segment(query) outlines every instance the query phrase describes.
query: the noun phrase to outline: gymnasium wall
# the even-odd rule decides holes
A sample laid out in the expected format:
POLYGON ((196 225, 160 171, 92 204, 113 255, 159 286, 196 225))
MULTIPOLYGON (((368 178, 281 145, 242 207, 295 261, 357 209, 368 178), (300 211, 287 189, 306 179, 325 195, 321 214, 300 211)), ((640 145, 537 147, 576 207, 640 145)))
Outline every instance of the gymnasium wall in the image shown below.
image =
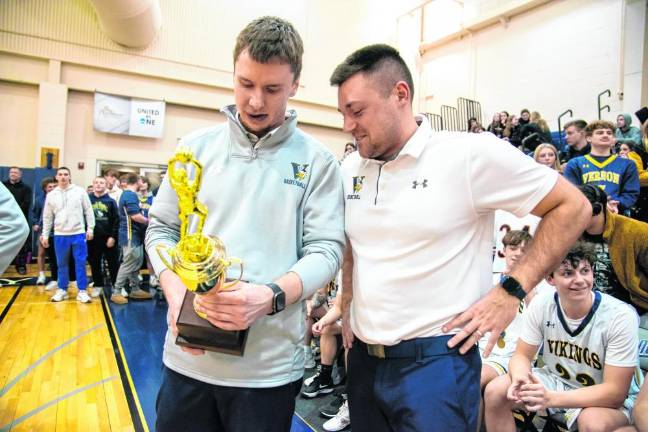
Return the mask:
POLYGON ((232 51, 237 32, 253 18, 266 14, 279 15, 293 22, 303 37, 305 46, 304 65, 299 91, 289 105, 297 110, 302 126, 340 155, 349 136, 341 132, 341 117, 336 108, 336 90, 327 84, 331 71, 351 51, 366 44, 381 42, 397 45, 413 72, 416 91, 414 110, 438 113, 441 104, 456 105, 457 96, 481 101, 486 124, 495 110, 519 111, 523 106, 540 111, 556 130, 556 115, 571 107, 575 116, 591 120, 597 116, 596 95, 609 88, 613 97, 603 99, 612 109, 602 117, 612 119, 620 111, 632 111, 648 103, 648 44, 646 40, 646 0, 466 0, 461 4, 452 0, 342 0, 276 1, 248 0, 234 4, 226 0, 160 0, 163 24, 158 37, 144 49, 125 48, 109 39, 101 29, 89 0, 2 0, 0 6, 0 165, 36 166, 40 161, 40 147, 59 147, 62 162, 70 167, 79 183, 89 183, 95 173, 96 160, 119 160, 144 163, 165 163, 178 137, 189 131, 224 119, 217 110, 232 102, 232 51), (95 91, 167 101, 166 129, 162 139, 137 138, 96 132, 92 129, 92 96, 95 91), (461 30, 461 23, 477 22, 484 16, 496 16, 522 6, 530 10, 458 38, 448 36, 461 30), (420 56, 422 42, 439 42, 420 56), (79 162, 86 164, 83 171, 76 169, 79 162))
MULTIPOLYGON (((647 59, 646 0, 570 0, 545 2, 517 0, 499 1, 465 1, 464 19, 469 23, 478 19, 476 15, 500 17, 500 22, 455 39, 444 41, 443 37, 460 29, 446 23, 445 35, 435 21, 442 19, 426 6, 424 33, 424 41, 439 41, 438 45, 428 50, 419 61, 420 97, 418 101, 422 110, 437 113, 442 104, 456 106, 457 96, 481 101, 486 125, 494 112, 505 109, 517 113, 523 108, 540 111, 553 129, 557 129, 557 115, 571 108, 575 117, 590 120, 597 118, 597 94, 609 88, 613 97, 603 97, 603 105, 610 104, 611 112, 603 112, 603 118, 614 119, 619 112, 633 112, 648 103, 648 92, 646 78, 647 59), (529 5, 540 5, 507 20, 507 13, 523 4, 529 5)), ((413 14, 399 25, 399 35, 417 34, 416 26, 420 17, 413 14)), ((412 38, 399 36, 399 42, 412 44, 412 38)), ((452 21, 453 13, 444 13, 443 18, 452 21)), ((453 2, 447 0, 449 11, 453 2)))
POLYGON ((341 131, 341 117, 337 110, 336 90, 329 86, 328 77, 336 65, 353 50, 370 42, 394 43, 396 28, 394 7, 404 8, 415 1, 393 2, 385 1, 380 8, 371 0, 346 0, 278 1, 251 0, 235 3, 225 0, 161 0, 162 27, 157 38, 144 49, 126 48, 109 39, 102 30, 89 0, 3 0, 0 4, 0 136, 4 152, 0 152, 0 165, 34 166, 40 161, 40 147, 60 147, 62 163, 70 167, 76 182, 88 184, 95 174, 96 160, 118 160, 148 163, 165 163, 178 137, 191 130, 224 120, 218 109, 232 102, 232 52, 238 32, 251 20, 261 15, 278 15, 291 21, 301 33, 305 46, 304 65, 298 93, 288 106, 296 109, 302 126, 340 156, 349 137, 341 131), (167 104, 164 138, 159 139, 139 138, 95 132, 92 128, 92 107, 94 90, 126 96, 165 100, 167 104), (83 172, 77 169, 78 162, 86 163, 83 172))

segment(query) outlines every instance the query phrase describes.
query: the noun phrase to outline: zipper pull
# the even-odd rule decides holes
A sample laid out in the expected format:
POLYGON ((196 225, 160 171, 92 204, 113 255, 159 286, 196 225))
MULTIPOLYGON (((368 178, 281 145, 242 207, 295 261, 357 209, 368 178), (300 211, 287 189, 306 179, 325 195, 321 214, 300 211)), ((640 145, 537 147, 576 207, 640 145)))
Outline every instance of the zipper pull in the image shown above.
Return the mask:
POLYGON ((251 149, 250 156, 253 161, 255 158, 256 160, 258 151, 256 147, 252 147, 251 149))

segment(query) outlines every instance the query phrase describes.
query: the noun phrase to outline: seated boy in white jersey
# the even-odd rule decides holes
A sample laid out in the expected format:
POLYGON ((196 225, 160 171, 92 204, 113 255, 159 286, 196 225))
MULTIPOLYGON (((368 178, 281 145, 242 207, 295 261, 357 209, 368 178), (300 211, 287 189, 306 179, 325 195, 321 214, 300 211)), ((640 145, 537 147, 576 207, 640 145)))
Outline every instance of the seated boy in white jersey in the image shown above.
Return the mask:
MULTIPOLYGON (((508 327, 500 336, 489 357, 484 358, 483 354, 488 343, 490 333, 486 333, 479 341, 480 354, 482 358, 481 382, 481 390, 483 391, 487 384, 498 376, 506 374, 508 370, 508 364, 515 351, 517 341, 522 328, 522 313, 536 293, 536 290, 532 290, 520 304, 517 315, 508 327)), ((525 230, 511 230, 506 233, 502 239, 505 265, 500 277, 507 275, 514 265, 524 254, 527 248, 533 240, 532 234, 525 230)))
POLYGON ((579 242, 569 252, 561 264, 545 280, 557 289, 555 293, 547 291, 534 299, 523 316, 523 326, 515 353, 509 364, 509 373, 493 380, 485 389, 485 424, 489 431, 516 431, 511 410, 522 409, 533 412, 546 410, 552 415, 559 415, 571 430, 614 430, 630 423, 630 413, 639 383, 630 387, 633 378, 639 382, 642 378, 638 368, 638 318, 636 312, 628 305, 608 295, 592 291, 593 279, 592 265, 597 257, 591 244, 579 242), (534 358, 541 344, 545 344, 542 355, 545 366, 541 368, 531 368, 534 358))

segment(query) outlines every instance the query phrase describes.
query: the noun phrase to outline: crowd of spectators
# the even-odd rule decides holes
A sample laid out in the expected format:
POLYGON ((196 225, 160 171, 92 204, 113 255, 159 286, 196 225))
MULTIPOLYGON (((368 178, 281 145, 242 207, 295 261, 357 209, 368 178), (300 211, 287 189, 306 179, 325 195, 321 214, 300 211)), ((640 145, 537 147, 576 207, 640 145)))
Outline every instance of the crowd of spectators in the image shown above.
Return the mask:
MULTIPOLYGON (((111 302, 124 305, 130 299, 150 299, 158 286, 157 278, 150 271, 149 290, 142 289, 139 271, 143 266, 145 256, 142 244, 147 221, 148 210, 153 200, 149 179, 132 173, 122 174, 112 168, 94 179, 92 184, 85 189, 73 183, 69 169, 65 167, 56 168, 56 176, 43 178, 40 185, 43 193, 32 203, 32 189, 22 181, 22 169, 14 166, 9 169, 9 177, 4 183, 21 209, 25 220, 29 221, 33 235, 39 237, 37 254, 38 273, 35 284, 45 286, 45 291, 54 291, 51 301, 58 302, 68 299, 68 287, 72 286, 78 289, 77 301, 88 303, 112 286, 111 302), (92 279, 88 282, 86 272, 86 263, 90 265, 92 279), (46 260, 49 264, 49 278, 46 273, 46 260), (117 284, 120 272, 126 274, 117 284)), ((31 241, 27 238, 13 262, 19 275, 26 275, 31 241)))

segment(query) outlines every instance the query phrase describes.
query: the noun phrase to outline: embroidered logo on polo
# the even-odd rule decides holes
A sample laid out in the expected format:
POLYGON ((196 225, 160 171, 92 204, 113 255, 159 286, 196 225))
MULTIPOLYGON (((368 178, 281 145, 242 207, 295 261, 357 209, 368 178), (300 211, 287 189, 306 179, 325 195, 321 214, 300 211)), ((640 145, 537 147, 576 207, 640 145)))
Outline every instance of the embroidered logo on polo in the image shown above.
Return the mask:
POLYGON ((423 188, 429 187, 428 186, 428 179, 424 179, 420 181, 414 180, 412 183, 412 187, 413 189, 417 189, 419 186, 423 188))
POLYGON ((353 178, 352 176, 353 184, 353 193, 347 195, 347 200, 356 199, 360 199, 360 197, 359 193, 362 189, 365 176, 354 176, 353 178))
POLYGON ((289 178, 284 179, 284 183, 298 186, 305 190, 306 184, 303 182, 308 175, 308 170, 309 164, 301 164, 294 162, 291 163, 293 172, 293 179, 287 179, 289 178))

